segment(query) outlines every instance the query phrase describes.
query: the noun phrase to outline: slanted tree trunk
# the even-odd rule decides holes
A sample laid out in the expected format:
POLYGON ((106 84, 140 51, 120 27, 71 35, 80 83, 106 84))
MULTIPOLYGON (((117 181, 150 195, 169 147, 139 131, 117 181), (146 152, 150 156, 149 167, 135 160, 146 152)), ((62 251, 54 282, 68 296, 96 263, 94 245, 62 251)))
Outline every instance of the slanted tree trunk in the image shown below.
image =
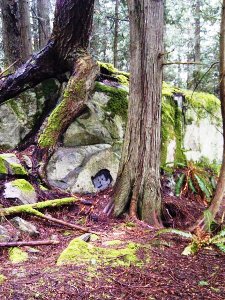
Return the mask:
POLYGON ((216 190, 214 196, 208 209, 207 210, 208 213, 201 217, 191 229, 195 231, 196 230, 201 229, 205 231, 210 231, 210 227, 211 223, 216 216, 219 211, 224 196, 225 190, 225 0, 223 0, 222 9, 221 19, 220 38, 220 81, 219 79, 220 85, 220 93, 221 109, 223 125, 223 138, 224 142, 223 151, 222 164, 219 177, 217 184, 216 190))
POLYGON ((147 0, 128 0, 130 20, 131 50, 131 68, 130 91, 128 119, 119 173, 115 188, 115 208, 114 212, 117 217, 128 208, 131 216, 138 217, 150 224, 157 226, 161 223, 160 219, 161 205, 160 180, 160 147, 161 105, 162 75, 163 31, 163 1, 147 0))
POLYGON ((93 13, 94 0, 86 0, 85 3, 81 0, 57 0, 52 34, 46 46, 25 63, 22 67, 18 69, 15 73, 0 81, 0 103, 6 102, 6 100, 15 96, 23 91, 33 87, 44 80, 48 78, 56 77, 68 71, 73 72, 76 67, 76 58, 86 50, 89 43, 89 37, 91 29, 93 13))
POLYGON ((30 19, 29 21, 29 2, 23 0, 19 1, 15 0, 1 0, 0 2, 2 22, 3 32, 3 45, 6 65, 12 65, 15 61, 17 62, 14 66, 15 69, 22 64, 30 55, 32 51, 31 44, 30 19))
POLYGON ((220 91, 221 111, 222 115, 223 125, 223 141, 224 139, 223 154, 222 165, 217 185, 215 194, 210 206, 209 209, 212 215, 212 217, 215 217, 219 210, 222 200, 224 196, 225 188, 225 0, 223 0, 222 9, 221 21, 220 38, 220 91))
MULTIPOLYGON (((91 58, 87 51, 92 23, 94 0, 86 0, 85 3, 81 0, 57 0, 56 5, 55 16, 52 34, 46 46, 23 65, 13 74, 0 80, 0 103, 2 103, 23 91, 34 86, 48 78, 52 78, 63 77, 65 72, 69 72, 70 77, 61 102, 51 113, 47 120, 42 127, 37 140, 38 147, 36 153, 35 162, 42 160, 38 173, 39 176, 48 184, 45 180, 45 165, 53 151, 56 144, 60 136, 73 119, 83 110, 93 88, 93 84, 99 70, 98 66, 91 58)), ((38 166, 33 168, 37 170, 38 166)))
POLYGON ((39 49, 40 49, 45 46, 46 43, 50 37, 51 32, 50 25, 50 4, 49 0, 38 0, 37 3, 37 10, 38 24, 39 42, 39 49))

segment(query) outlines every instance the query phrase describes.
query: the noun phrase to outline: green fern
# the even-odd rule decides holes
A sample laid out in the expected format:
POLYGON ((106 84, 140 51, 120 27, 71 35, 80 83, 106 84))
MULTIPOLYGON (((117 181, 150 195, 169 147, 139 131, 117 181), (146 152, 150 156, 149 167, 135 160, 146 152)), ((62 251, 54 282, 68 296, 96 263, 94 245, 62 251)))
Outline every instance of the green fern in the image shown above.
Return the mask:
POLYGON ((180 175, 178 181, 176 183, 175 190, 175 194, 176 196, 180 196, 181 191, 183 183, 184 183, 185 175, 184 173, 180 175))
POLYGON ((176 234, 180 236, 188 239, 192 239, 192 237, 193 237, 191 233, 176 229, 170 228, 166 228, 168 229, 162 229, 157 232, 156 235, 166 234, 167 233, 176 234))
POLYGON ((219 243, 215 244, 221 251, 225 253, 225 244, 223 243, 219 243))
POLYGON ((212 211, 209 211, 208 209, 203 212, 205 222, 207 229, 208 232, 211 232, 211 226, 214 221, 214 218, 211 212, 212 211))
POLYGON ((198 183, 199 187, 204 194, 205 194, 207 198, 210 198, 211 195, 205 183, 201 177, 199 175, 195 174, 194 175, 194 176, 196 179, 198 183))
POLYGON ((185 248, 182 253, 182 255, 188 256, 189 255, 193 255, 197 253, 199 249, 197 244, 194 242, 191 243, 187 246, 185 248))
POLYGON ((188 184, 190 188, 193 193, 197 194, 197 192, 191 179, 189 177, 188 182, 188 184))

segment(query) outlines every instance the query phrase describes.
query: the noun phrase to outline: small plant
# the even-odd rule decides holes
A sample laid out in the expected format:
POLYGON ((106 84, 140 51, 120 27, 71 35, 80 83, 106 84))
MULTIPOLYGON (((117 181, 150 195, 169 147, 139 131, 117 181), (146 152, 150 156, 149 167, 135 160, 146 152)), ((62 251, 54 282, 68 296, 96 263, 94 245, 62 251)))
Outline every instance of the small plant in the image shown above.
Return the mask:
POLYGON ((206 170, 204 167, 196 165, 191 161, 186 164, 188 165, 183 165, 178 164, 181 168, 178 169, 178 178, 176 182, 175 191, 176 196, 187 195, 190 193, 200 196, 201 199, 207 206, 210 201, 216 186, 216 176, 214 172, 208 168, 206 170))
POLYGON ((199 250, 205 247, 211 246, 215 246, 225 253, 225 228, 219 232, 219 233, 214 236, 212 236, 208 233, 199 228, 197 228, 195 234, 194 234, 180 230, 174 229, 168 228, 170 229, 163 229, 158 231, 157 234, 158 235, 169 233, 172 234, 176 234, 180 236, 189 240, 190 240, 190 243, 185 248, 182 253, 182 255, 192 255, 196 254, 199 250))

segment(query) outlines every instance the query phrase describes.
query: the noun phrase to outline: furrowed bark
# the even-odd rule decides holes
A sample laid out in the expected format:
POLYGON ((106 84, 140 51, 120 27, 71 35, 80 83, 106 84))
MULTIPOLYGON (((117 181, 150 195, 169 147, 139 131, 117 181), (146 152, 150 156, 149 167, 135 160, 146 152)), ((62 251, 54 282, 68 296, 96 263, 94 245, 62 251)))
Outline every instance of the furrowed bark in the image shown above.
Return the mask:
POLYGON ((130 20, 131 48, 131 69, 130 92, 128 119, 118 179, 116 184, 114 197, 115 201, 115 206, 114 213, 117 216, 129 209, 131 217, 138 217, 152 225, 159 226, 160 222, 161 205, 160 176, 159 172, 160 166, 160 138, 161 114, 162 63, 163 43, 163 1, 156 1, 150 0, 146 1, 134 0, 128 1, 130 20))

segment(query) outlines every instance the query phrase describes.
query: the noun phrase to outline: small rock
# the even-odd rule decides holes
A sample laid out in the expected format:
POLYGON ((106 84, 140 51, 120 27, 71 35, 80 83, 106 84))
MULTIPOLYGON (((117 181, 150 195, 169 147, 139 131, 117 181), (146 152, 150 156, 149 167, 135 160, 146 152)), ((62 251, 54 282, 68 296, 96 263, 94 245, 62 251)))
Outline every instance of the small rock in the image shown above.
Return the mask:
POLYGON ((0 154, 0 174, 19 175, 26 175, 27 173, 27 172, 23 166, 21 165, 20 161, 16 156, 14 153, 2 153, 4 154, 0 154))
POLYGON ((29 182, 24 179, 19 179, 12 181, 5 184, 5 188, 4 195, 5 198, 17 198, 21 204, 32 204, 37 202, 37 195, 33 187, 29 182))
POLYGON ((19 217, 14 217, 11 221, 15 227, 19 229, 21 231, 30 235, 31 236, 38 236, 39 234, 38 230, 37 230, 36 226, 35 226, 29 222, 19 217))
POLYGON ((8 242, 12 239, 11 238, 7 229, 4 227, 0 225, 0 242, 8 242))

